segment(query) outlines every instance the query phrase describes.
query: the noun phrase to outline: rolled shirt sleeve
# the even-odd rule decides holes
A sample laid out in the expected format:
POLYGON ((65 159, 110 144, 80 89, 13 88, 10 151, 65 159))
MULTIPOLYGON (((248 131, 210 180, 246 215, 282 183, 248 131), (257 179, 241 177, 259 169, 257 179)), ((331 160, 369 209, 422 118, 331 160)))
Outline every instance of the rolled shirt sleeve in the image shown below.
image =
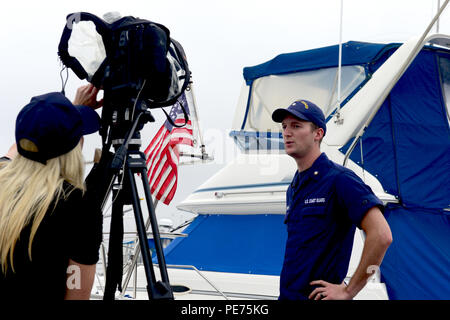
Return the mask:
POLYGON ((373 193, 372 189, 359 178, 356 174, 349 170, 348 171, 344 171, 339 174, 336 179, 336 190, 338 197, 341 206, 345 208, 349 219, 361 230, 361 223, 366 213, 373 207, 378 207, 383 213, 384 209, 382 201, 373 193))

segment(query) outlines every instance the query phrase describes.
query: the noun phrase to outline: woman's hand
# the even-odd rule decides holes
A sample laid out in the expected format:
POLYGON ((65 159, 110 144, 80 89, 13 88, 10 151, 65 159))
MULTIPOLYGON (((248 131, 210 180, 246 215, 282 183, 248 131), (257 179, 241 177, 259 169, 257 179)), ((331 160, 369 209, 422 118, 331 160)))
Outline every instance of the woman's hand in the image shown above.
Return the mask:
POLYGON ((87 85, 79 87, 77 90, 75 98, 73 102, 74 105, 83 105, 88 106, 94 109, 97 109, 103 106, 103 99, 97 101, 97 96, 100 89, 97 88, 91 84, 87 84, 87 85))

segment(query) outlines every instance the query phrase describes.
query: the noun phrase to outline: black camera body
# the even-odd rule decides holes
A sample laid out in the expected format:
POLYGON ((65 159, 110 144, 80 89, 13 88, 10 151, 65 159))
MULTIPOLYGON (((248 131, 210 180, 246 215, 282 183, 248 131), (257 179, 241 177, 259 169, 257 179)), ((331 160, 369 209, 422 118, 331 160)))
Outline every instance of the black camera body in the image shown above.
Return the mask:
POLYGON ((104 107, 102 115, 102 128, 110 125, 113 142, 119 141, 115 144, 120 144, 120 140, 124 137, 130 126, 136 112, 144 112, 146 108, 154 106, 148 101, 164 101, 168 98, 172 81, 172 73, 167 57, 170 41, 169 30, 161 25, 157 25, 148 21, 129 17, 124 17, 110 25, 110 34, 105 46, 108 62, 103 73, 102 86, 104 90, 104 107))
POLYGON ((103 85, 106 90, 119 91, 125 91, 125 96, 131 96, 135 95, 141 90, 140 97, 157 103, 152 107, 159 107, 158 102, 166 101, 172 88, 172 81, 178 81, 174 77, 170 63, 167 57, 170 46, 170 34, 168 29, 162 25, 145 20, 139 19, 132 17, 124 17, 110 25, 110 36, 108 40, 105 44, 108 62, 104 74, 103 85))

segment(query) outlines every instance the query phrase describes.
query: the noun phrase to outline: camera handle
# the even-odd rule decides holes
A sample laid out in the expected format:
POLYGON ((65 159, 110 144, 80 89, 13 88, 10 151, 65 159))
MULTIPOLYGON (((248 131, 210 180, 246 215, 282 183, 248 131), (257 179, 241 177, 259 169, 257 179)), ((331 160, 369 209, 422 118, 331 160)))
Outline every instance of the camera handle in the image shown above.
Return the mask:
POLYGON ((113 194, 113 199, 107 268, 104 300, 114 300, 116 289, 122 290, 121 286, 123 262, 122 250, 123 236, 123 205, 132 203, 147 283, 147 290, 149 299, 173 299, 173 293, 170 285, 158 227, 155 211, 147 178, 147 170, 145 156, 139 149, 140 145, 133 145, 133 150, 128 149, 129 143, 134 135, 139 121, 148 121, 152 119, 149 111, 143 111, 138 114, 124 142, 118 149, 112 161, 111 169, 114 173, 107 196, 112 188, 113 194), (161 282, 156 280, 149 248, 146 229, 144 222, 136 185, 135 174, 140 174, 144 191, 155 247, 161 278, 161 282), (113 186, 112 182, 117 178, 124 183, 113 186), (140 119, 144 115, 148 116, 140 119))

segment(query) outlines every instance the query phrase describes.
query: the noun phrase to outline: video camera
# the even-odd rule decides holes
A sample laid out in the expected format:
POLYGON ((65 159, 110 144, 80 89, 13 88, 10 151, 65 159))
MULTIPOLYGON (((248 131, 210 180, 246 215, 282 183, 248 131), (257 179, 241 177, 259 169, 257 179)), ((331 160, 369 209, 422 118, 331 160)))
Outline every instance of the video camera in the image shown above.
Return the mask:
MULTIPOLYGON (((104 300, 114 300, 117 285, 120 291, 122 278, 123 205, 132 204, 147 283, 147 290, 150 299, 173 299, 173 293, 169 281, 151 193, 147 177, 147 169, 145 155, 139 151, 140 143, 140 130, 146 122, 154 121, 149 109, 173 105, 189 85, 190 74, 184 51, 180 44, 171 38, 169 30, 165 26, 150 21, 132 17, 105 16, 105 21, 90 13, 78 12, 69 15, 58 48, 58 54, 66 68, 71 68, 80 79, 85 79, 104 92, 100 132, 103 142, 101 159, 108 163, 102 177, 95 180, 103 182, 95 198, 102 198, 102 210, 110 192, 113 193, 110 234, 104 300), (156 281, 147 236, 147 228, 151 226, 162 281, 156 281), (135 174, 141 177, 149 218, 144 225, 141 206, 136 185, 135 174), (116 150, 112 158, 109 151, 112 144, 116 150)), ((188 118, 187 112, 182 105, 186 122, 188 118)), ((169 122, 176 127, 172 120, 166 113, 169 122)))
MULTIPOLYGON (((122 140, 139 112, 143 112, 149 108, 158 108, 173 105, 189 84, 190 74, 184 51, 181 45, 170 37, 170 32, 164 25, 130 16, 122 17, 115 13, 111 13, 105 16, 106 21, 92 14, 84 12, 68 14, 66 24, 58 48, 58 54, 63 64, 72 70, 81 79, 85 79, 95 86, 104 90, 104 106, 102 112, 102 124, 100 132, 104 147, 107 142, 122 140)), ((151 114, 147 113, 147 121, 153 121, 151 114)))

